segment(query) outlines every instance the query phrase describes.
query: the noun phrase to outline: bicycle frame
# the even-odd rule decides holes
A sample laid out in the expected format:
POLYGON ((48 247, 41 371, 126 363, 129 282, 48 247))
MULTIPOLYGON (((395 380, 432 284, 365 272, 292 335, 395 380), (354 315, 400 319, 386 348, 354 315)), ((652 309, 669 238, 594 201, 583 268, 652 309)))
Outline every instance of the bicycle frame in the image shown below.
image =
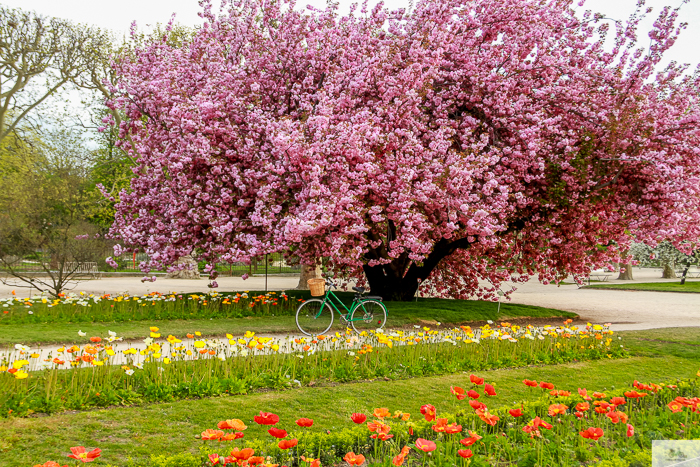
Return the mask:
POLYGON ((320 316, 325 306, 329 306, 346 322, 359 321, 363 319, 363 318, 350 319, 352 314, 365 300, 360 297, 355 299, 351 307, 349 308, 335 295, 330 288, 325 294, 322 305, 317 316, 320 316), (342 313, 336 304, 339 304, 346 311, 346 315, 342 313), (336 303, 332 302, 335 300, 336 303))

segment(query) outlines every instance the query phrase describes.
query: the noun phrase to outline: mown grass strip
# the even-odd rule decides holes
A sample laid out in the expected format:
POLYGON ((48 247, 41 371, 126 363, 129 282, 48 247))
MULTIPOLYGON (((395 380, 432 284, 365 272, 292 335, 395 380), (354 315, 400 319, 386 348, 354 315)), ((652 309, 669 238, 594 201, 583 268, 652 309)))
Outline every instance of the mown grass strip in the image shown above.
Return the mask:
POLYGON ((685 284, 681 285, 679 278, 678 282, 663 282, 641 283, 612 284, 606 283, 600 283, 588 285, 583 288, 613 290, 644 291, 664 292, 687 293, 700 293, 700 281, 693 281, 687 280, 685 284))

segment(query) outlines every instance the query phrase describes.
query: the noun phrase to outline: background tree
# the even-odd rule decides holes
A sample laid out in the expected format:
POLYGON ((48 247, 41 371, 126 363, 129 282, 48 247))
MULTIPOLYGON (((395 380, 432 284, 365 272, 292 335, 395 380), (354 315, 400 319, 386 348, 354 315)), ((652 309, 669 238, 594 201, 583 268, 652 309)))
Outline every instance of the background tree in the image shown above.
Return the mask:
POLYGON ((656 267, 660 266, 662 269, 662 278, 677 278, 676 271, 681 269, 684 283, 685 276, 690 265, 697 263, 696 251, 693 251, 695 247, 692 243, 684 246, 683 252, 667 240, 659 243, 655 248, 642 243, 634 243, 631 248, 630 252, 641 266, 650 267, 656 267), (684 251, 691 251, 691 254, 686 254, 684 251))
POLYGON ((36 124, 36 119, 32 112, 50 97, 69 84, 74 84, 85 75, 90 76, 91 67, 96 64, 93 59, 97 51, 109 50, 111 39, 107 33, 96 28, 81 26, 61 19, 48 17, 0 5, 0 143, 6 138, 36 124))
MULTIPOLYGON (((44 133, 42 139, 35 139, 32 145, 16 145, 10 154, 23 154, 21 159, 4 157, 0 178, 0 281, 11 286, 32 288, 56 296, 67 288, 72 288, 78 280, 86 279, 85 264, 104 258, 106 245, 97 226, 89 222, 94 207, 101 197, 89 180, 89 153, 78 134, 64 129, 54 129, 53 133, 44 133), (20 164, 11 162, 20 159, 20 164)), ((4 144, 12 138, 6 138, 4 144)))
POLYGON ((609 23, 588 12, 577 18, 570 1, 526 2, 519 0, 422 0, 413 12, 374 9, 339 17, 336 7, 302 13, 278 1, 241 0, 217 17, 204 1, 206 26, 177 48, 162 40, 140 45, 115 64, 120 77, 112 107, 125 112, 119 135, 129 135, 135 144, 126 148, 139 163, 130 193, 122 192, 112 232, 126 243, 149 253, 150 266, 171 265, 194 249, 211 262, 247 261, 269 252, 294 250, 306 265, 324 256, 335 273, 368 282, 373 292, 389 299, 411 300, 420 284, 446 296, 495 298, 500 283, 535 276, 547 283, 572 273, 584 277, 592 268, 617 260, 635 237, 642 241, 662 236, 675 242, 698 237, 699 124, 698 77, 674 62, 657 75, 654 70, 681 30, 675 9, 664 8, 655 21, 647 50, 638 46, 636 33, 643 11, 616 27, 613 51, 604 50, 609 23))

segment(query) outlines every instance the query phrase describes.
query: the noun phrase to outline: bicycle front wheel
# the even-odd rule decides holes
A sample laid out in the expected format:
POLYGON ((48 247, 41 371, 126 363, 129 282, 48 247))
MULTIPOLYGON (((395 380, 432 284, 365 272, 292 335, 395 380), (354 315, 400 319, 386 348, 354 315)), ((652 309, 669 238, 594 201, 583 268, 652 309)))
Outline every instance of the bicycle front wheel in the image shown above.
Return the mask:
POLYGON ((382 329, 386 323, 387 315, 386 307, 381 302, 373 300, 369 300, 363 301, 353 311, 351 318, 351 324, 354 330, 359 333, 365 331, 382 329))
POLYGON ((298 308, 296 314, 296 323, 299 330, 304 334, 310 336, 320 335, 325 333, 331 328, 333 321, 333 310, 331 306, 323 301, 318 299, 310 299, 301 304, 298 308))

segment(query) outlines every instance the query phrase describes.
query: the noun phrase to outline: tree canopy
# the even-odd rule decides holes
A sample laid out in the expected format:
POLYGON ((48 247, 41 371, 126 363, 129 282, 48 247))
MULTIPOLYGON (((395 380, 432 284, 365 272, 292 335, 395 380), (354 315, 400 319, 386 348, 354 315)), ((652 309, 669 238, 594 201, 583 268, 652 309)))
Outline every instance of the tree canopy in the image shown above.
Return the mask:
POLYGON ((115 63, 119 79, 111 106, 125 113, 119 135, 133 139, 128 149, 138 166, 129 192, 122 192, 112 232, 126 244, 149 252, 152 265, 171 265, 195 249, 211 262, 245 261, 270 251, 290 251, 308 265, 325 256, 336 273, 369 282, 373 292, 394 299, 411 299, 419 283, 443 295, 493 297, 504 280, 523 280, 533 275, 548 282, 618 258, 632 240, 698 238, 699 115, 697 75, 674 63, 658 73, 656 67, 683 27, 677 24, 677 10, 663 8, 649 34, 650 46, 637 46, 638 25, 645 13, 640 10, 625 23, 615 23, 612 51, 603 47, 610 23, 589 12, 577 17, 569 0, 421 0, 413 11, 388 11, 381 6, 340 16, 336 7, 299 11, 293 1, 234 0, 218 14, 204 1, 204 27, 177 45, 161 39, 140 45, 115 63))

